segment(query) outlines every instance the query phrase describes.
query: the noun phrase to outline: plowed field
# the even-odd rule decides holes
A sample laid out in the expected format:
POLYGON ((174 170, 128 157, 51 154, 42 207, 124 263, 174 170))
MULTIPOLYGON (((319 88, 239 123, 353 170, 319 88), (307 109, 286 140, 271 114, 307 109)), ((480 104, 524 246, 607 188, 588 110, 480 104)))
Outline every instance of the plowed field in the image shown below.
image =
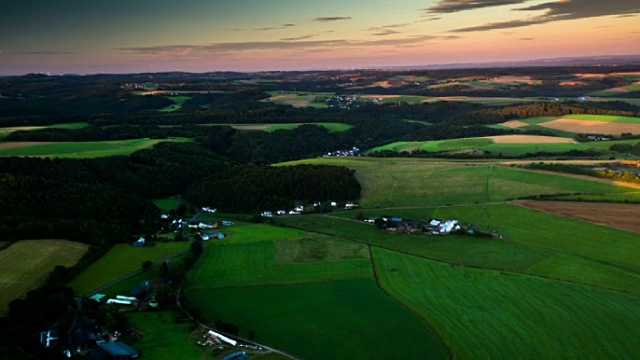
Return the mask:
POLYGON ((567 119, 560 119, 540 124, 540 126, 563 131, 576 133, 595 134, 601 134, 620 135, 623 133, 627 133, 640 134, 640 124, 609 122, 591 121, 567 119))
POLYGON ((515 204, 535 210, 546 212, 596 224, 623 230, 640 233, 640 205, 617 204, 566 202, 516 202, 515 204))

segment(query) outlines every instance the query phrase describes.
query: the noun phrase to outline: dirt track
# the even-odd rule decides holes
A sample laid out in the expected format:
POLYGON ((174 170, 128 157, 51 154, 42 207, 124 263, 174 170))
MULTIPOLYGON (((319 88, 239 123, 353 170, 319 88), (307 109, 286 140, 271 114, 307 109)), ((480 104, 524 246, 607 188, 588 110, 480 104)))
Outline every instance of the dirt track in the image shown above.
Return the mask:
POLYGON ((573 202, 515 202, 514 204, 531 209, 550 213, 609 227, 633 232, 640 233, 640 205, 616 204, 593 203, 573 202))

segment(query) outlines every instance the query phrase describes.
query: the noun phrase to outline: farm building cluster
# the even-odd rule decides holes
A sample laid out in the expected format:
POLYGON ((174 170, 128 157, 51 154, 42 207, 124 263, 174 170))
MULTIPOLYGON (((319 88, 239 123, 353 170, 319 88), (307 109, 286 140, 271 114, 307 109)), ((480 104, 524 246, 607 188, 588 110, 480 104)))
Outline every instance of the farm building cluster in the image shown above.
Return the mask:
POLYGON ((357 147, 353 147, 353 148, 345 150, 337 150, 332 152, 326 153, 328 154, 323 155, 323 157, 343 157, 360 156, 360 152, 361 150, 357 147))
MULTIPOLYGON (((429 221, 417 221, 405 219, 397 217, 382 217, 378 218, 368 218, 363 221, 374 224, 380 229, 391 231, 413 234, 436 235, 448 235, 455 231, 462 230, 458 220, 443 220, 433 219, 429 221)), ((467 228, 468 232, 472 226, 471 226, 467 228)))

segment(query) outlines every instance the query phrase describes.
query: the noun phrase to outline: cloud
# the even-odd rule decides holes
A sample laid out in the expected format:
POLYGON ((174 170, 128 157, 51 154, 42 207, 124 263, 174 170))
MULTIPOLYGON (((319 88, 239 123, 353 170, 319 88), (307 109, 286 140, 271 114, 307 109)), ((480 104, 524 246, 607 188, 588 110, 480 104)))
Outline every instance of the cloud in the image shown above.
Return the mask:
POLYGON ((296 25, 294 24, 289 23, 287 24, 283 24, 283 27, 292 27, 296 25))
POLYGON ((308 39, 312 38, 317 36, 319 34, 307 34, 309 35, 305 35, 297 37, 283 38, 279 40, 283 41, 294 41, 308 39))
POLYGON ((317 17, 319 18, 315 18, 314 21, 319 22, 327 22, 345 20, 349 20, 352 18, 350 17, 317 17))
POLYGON ((604 2, 600 0, 561 0, 554 2, 549 2, 518 9, 515 11, 544 11, 544 14, 537 16, 524 19, 517 19, 503 22, 489 23, 483 25, 464 28, 454 30, 451 32, 466 32, 483 31, 521 27, 558 21, 580 19, 616 15, 628 15, 640 13, 640 2, 637 0, 620 0, 604 2))
POLYGON ((530 0, 442 0, 436 5, 422 10, 429 14, 434 14, 451 13, 468 10, 490 7, 500 6, 521 4, 530 0))
POLYGON ((401 46, 420 45, 426 42, 446 38, 428 35, 408 37, 397 39, 366 40, 362 41, 338 39, 334 40, 318 40, 296 41, 299 40, 305 40, 314 35, 306 35, 298 38, 287 38, 275 41, 239 42, 219 43, 215 43, 200 45, 169 45, 159 46, 125 47, 116 49, 127 55, 172 56, 176 57, 187 55, 193 56, 202 55, 214 55, 219 56, 236 54, 243 51, 259 51, 292 50, 311 51, 320 49, 351 48, 363 48, 379 46, 401 46))
POLYGON ((281 28, 273 27, 266 27, 264 28, 259 28, 253 29, 251 30, 258 31, 267 31, 279 29, 281 28))
POLYGON ((382 31, 375 33, 371 34, 374 36, 384 36, 396 34, 401 33, 399 32, 394 30, 388 29, 383 29, 382 31))
POLYGON ((535 38, 530 37, 526 37, 524 38, 520 38, 520 40, 524 41, 528 41, 535 40, 535 38))

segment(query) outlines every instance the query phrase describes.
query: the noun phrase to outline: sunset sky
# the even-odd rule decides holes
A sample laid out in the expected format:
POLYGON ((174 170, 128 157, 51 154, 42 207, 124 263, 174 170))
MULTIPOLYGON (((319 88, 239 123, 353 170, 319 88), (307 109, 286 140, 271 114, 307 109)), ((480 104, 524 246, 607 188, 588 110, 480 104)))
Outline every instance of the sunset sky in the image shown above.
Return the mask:
POLYGON ((162 71, 238 71, 328 69, 500 61, 600 55, 640 54, 640 0, 365 0, 326 0, 322 1, 268 0, 21 0, 0 3, 0 75, 21 74, 32 72, 67 73, 124 73, 162 71))

